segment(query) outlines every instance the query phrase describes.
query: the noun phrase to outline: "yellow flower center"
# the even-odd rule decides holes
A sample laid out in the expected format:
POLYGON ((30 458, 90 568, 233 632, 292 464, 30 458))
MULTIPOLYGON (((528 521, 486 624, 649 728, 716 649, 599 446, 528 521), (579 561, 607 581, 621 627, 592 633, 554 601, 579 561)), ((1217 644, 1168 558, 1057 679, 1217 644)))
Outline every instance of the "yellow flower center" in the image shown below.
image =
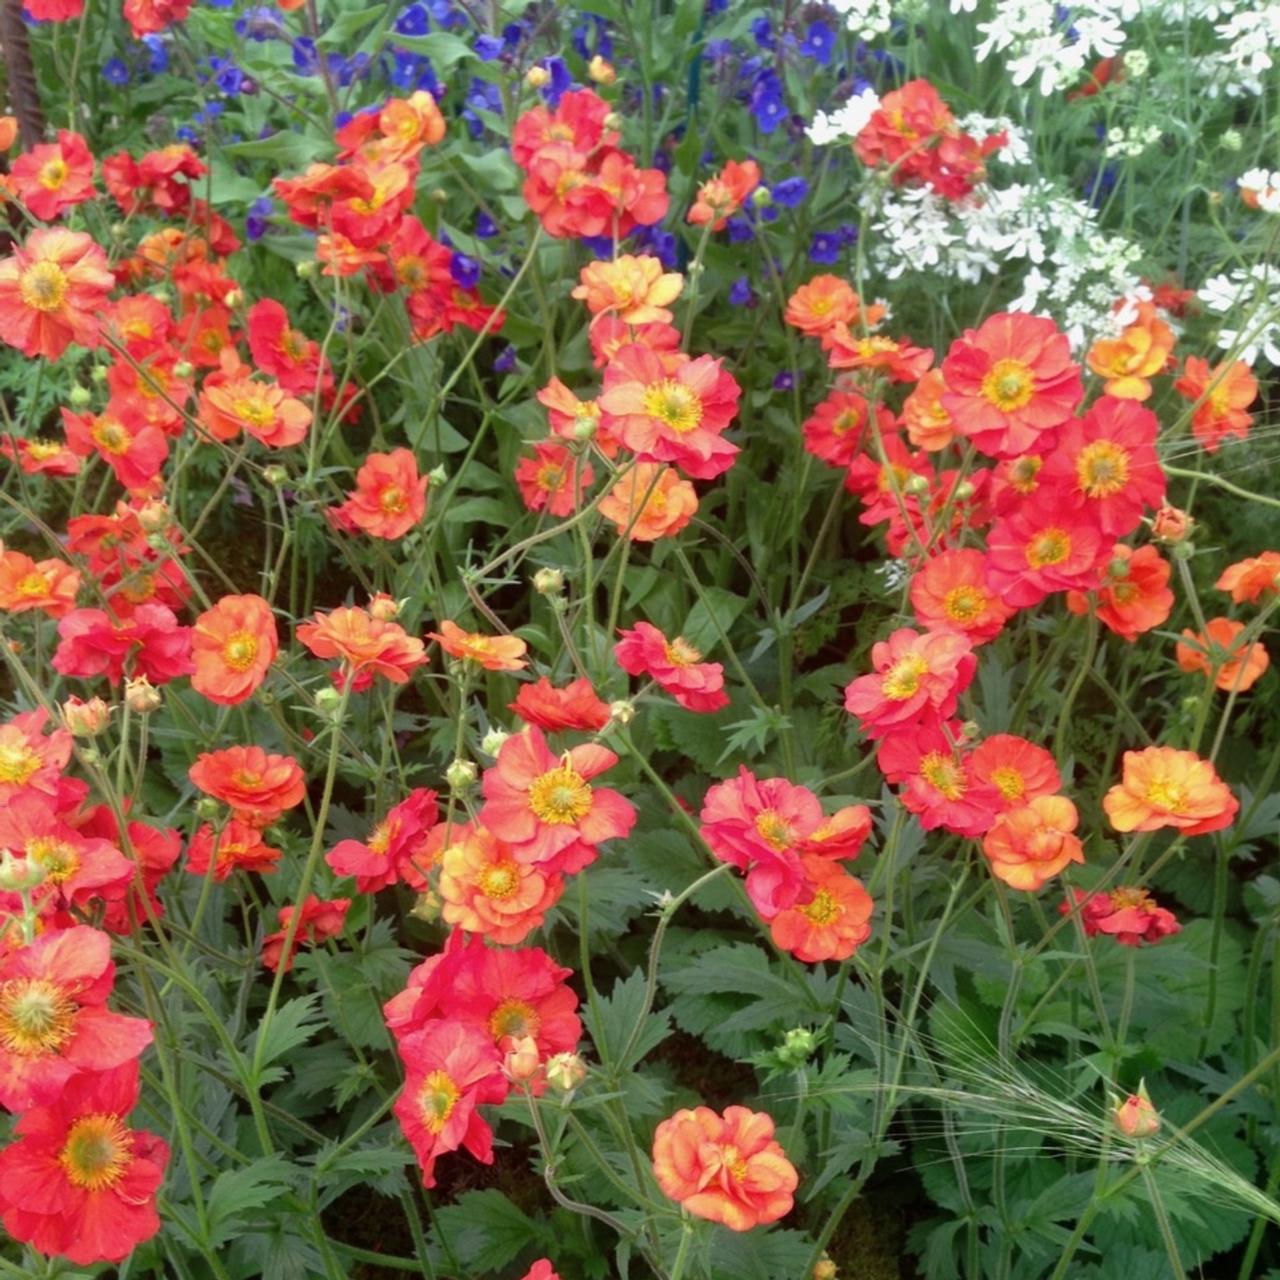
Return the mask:
POLYGON ((723 1148, 721 1157, 723 1166, 735 1181, 740 1182, 745 1179, 749 1171, 748 1163, 736 1147, 731 1144, 723 1148))
POLYGON ((45 870, 47 880, 55 884, 59 884, 67 880, 77 872, 80 866, 80 857, 74 846, 68 842, 52 837, 38 837, 29 841, 26 848, 27 854, 45 870))
POLYGON ((461 1090, 454 1080, 443 1070, 434 1070, 427 1075, 420 1090, 418 1102, 423 1123, 432 1134, 439 1134, 448 1121, 461 1094, 461 1090))
POLYGON ((904 701, 915 695, 919 690, 921 679, 928 671, 928 662, 918 654, 910 654, 896 661, 885 674, 882 683, 882 693, 888 699, 894 701, 904 701))
POLYGON ((765 810, 755 818, 755 828, 759 836, 774 849, 781 850, 788 848, 793 842, 794 834, 790 826, 773 810, 765 810))
POLYGON ((1025 406, 1031 399, 1034 393, 1034 375, 1029 365, 1019 360, 1007 358, 996 361, 983 379, 979 391, 983 398, 1003 412, 1013 412, 1025 406))
POLYGON ((1113 891, 1107 896, 1112 907, 1118 909, 1128 909, 1151 910, 1154 904, 1149 894, 1144 889, 1137 887, 1125 887, 1113 891))
POLYGON ((1051 566, 1060 564, 1067 560, 1071 551, 1071 537, 1067 531, 1056 527, 1051 527, 1037 533, 1028 543, 1025 552, 1026 563, 1033 569, 1037 570, 1047 565, 1051 566))
POLYGON ((555 464, 548 464, 539 469, 536 473, 535 482, 538 488, 547 493, 554 493, 559 490, 564 481, 565 474, 563 466, 555 464))
POLYGON ((700 423, 702 416, 702 405, 698 396, 687 387, 671 379, 650 386, 646 391, 643 402, 645 413, 660 420, 673 431, 684 434, 695 429, 700 423))
POLYGON ((591 811, 593 800, 591 788, 583 777, 569 765, 566 757, 561 766, 551 770, 534 780, 529 789, 529 804, 536 817, 542 822, 552 825, 566 825, 578 823, 591 811))
POLYGON ((70 172, 67 164, 60 156, 48 161, 40 168, 37 179, 41 187, 49 191, 56 191, 64 184, 70 172))
POLYGON ((0 783, 25 785, 41 766, 41 758, 34 750, 25 745, 0 745, 0 783))
POLYGON ((369 838, 367 847, 372 852, 380 856, 387 855, 396 832, 396 823, 389 819, 377 825, 369 838))
POLYGON ((25 575, 16 585, 16 590, 18 594, 29 597, 38 597, 46 595, 50 588, 50 582, 45 575, 37 571, 34 571, 25 575))
POLYGON ((664 646, 664 655, 670 664, 677 667, 684 668, 699 663, 702 657, 701 653, 687 642, 683 637, 677 637, 664 646))
POLYGON ((799 908, 800 913, 818 927, 826 927, 835 922, 843 913, 841 906, 834 896, 825 889, 820 889, 809 903, 799 908))
POLYGON ((838 437, 842 437, 857 429, 861 422, 861 415, 856 411, 847 409, 838 414, 833 420, 831 425, 832 433, 838 437))
POLYGON ((0 1045, 8 1052, 25 1058, 34 1057, 57 1052, 72 1036, 77 1006, 61 987, 45 979, 21 978, 0 984, 0 1045))
POLYGON ((243 672, 253 666, 259 647, 259 641, 253 633, 242 629, 231 634, 223 644, 222 655, 225 665, 238 672, 243 672))
POLYGON ((121 1180, 132 1158, 132 1137, 117 1114, 94 1113, 80 1118, 72 1126, 59 1158, 68 1180, 76 1187, 90 1191, 97 1191, 113 1187, 121 1180))
POLYGON ((1166 778, 1155 778, 1146 785, 1145 797, 1148 802, 1170 812, 1177 813, 1185 807, 1188 799, 1187 789, 1179 782, 1166 778))
POLYGON ((1123 490, 1129 480, 1129 452, 1113 442, 1104 440, 1091 443, 1082 450, 1077 460, 1076 468, 1079 485, 1085 494, 1092 498, 1102 498, 1111 496, 1123 490))
POLYGON ((378 496, 378 505, 383 512, 389 515, 403 514, 408 509, 408 501, 402 489, 398 485, 390 484, 382 489, 378 496))
POLYGON ((493 1011, 488 1022, 489 1030, 495 1041, 509 1036, 517 1038, 536 1037, 540 1029, 541 1020, 536 1009, 529 1003, 515 999, 508 999, 499 1004, 493 1011))
POLYGON ((992 771, 991 780, 1003 797, 1008 800, 1014 800, 1021 799, 1025 793, 1025 781, 1020 771, 1012 766, 1001 766, 992 771))
POLYGON ((131 433, 115 419, 100 418, 95 421, 90 433, 93 440, 104 452, 114 455, 121 455, 127 452, 132 440, 131 433))
POLYGON ((1027 455, 1016 460, 1010 470, 1010 482, 1015 491, 1024 496, 1028 495, 1034 491, 1039 470, 1043 464, 1043 459, 1037 455, 1027 455))
POLYGON ((69 286, 68 278, 57 263, 49 261, 39 261, 23 272, 19 281, 19 292, 22 303, 27 307, 42 312, 56 311, 62 306, 69 286))
POLYGON ((478 878, 478 885, 482 893, 490 899, 504 900, 514 896, 519 886, 519 873, 515 863, 509 859, 505 859, 486 868, 478 878))
POLYGON ((928 752, 921 760, 919 767, 920 775, 936 790, 948 800, 955 800, 961 797, 966 790, 963 771, 952 757, 939 751, 928 752))
POLYGON ((420 257, 406 257, 396 261, 396 273, 399 283, 410 291, 415 291, 425 285, 427 281, 427 274, 425 264, 420 257))
POLYGON ((984 596, 978 588, 966 584, 952 589, 944 596, 943 607, 946 616, 953 621, 964 623, 972 621, 982 613, 985 606, 984 596))
POLYGON ((27 452, 30 457, 37 460, 45 460, 58 455, 63 451, 63 446, 56 442, 40 439, 33 439, 27 442, 27 452))
POLYGON ((259 428, 266 428, 275 421, 275 409, 260 388, 248 390, 233 402, 233 413, 247 424, 259 428))

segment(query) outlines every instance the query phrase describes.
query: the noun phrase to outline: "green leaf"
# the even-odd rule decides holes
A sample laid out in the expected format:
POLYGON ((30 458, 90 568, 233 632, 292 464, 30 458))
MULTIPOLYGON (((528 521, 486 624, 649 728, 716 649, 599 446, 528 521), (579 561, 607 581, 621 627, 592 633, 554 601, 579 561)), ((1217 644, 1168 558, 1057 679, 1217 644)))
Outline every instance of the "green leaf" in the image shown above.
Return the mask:
POLYGON ((322 156, 332 152, 332 144, 315 137, 286 130, 261 139, 255 139, 222 145, 222 151, 228 155, 249 159, 271 160, 278 169, 300 169, 322 156))
MULTIPOLYGON (((260 1060, 264 1066, 277 1060, 308 1041, 324 1024, 324 1019, 318 1008, 319 994, 312 993, 288 1001, 278 1007, 269 1025, 260 1060)), ((251 1061, 257 1059, 259 1038, 262 1033, 261 1025, 254 1033, 246 1047, 246 1057, 251 1061)))
POLYGON ((616 983, 610 996, 598 1000, 599 1020, 594 1009, 585 1010, 588 1029, 602 1059, 614 1061, 617 1071, 624 1071, 644 1057, 670 1034, 669 1017, 665 1011, 647 1015, 633 1047, 625 1060, 618 1060, 640 1019, 645 999, 646 983, 644 971, 638 969, 616 983))
POLYGON ((721 633, 728 634, 731 625, 744 609, 746 602, 742 597, 717 587, 703 587, 700 593, 700 597, 689 612, 680 633, 692 647, 705 654, 721 643, 721 633))
POLYGON ((474 52, 464 40, 448 32, 439 31, 419 36, 395 36, 395 45, 430 58, 437 73, 447 71, 461 60, 475 57, 474 52))
POLYGON ((497 1189, 467 1192, 454 1203, 436 1210, 440 1235, 446 1239, 461 1263, 472 1271, 489 1272, 505 1267, 532 1244, 546 1244, 546 1232, 497 1189))
POLYGON ((209 1228, 208 1247, 215 1248, 236 1236, 246 1210, 260 1210, 287 1191, 299 1170, 277 1157, 265 1157, 243 1168, 225 1171, 218 1175, 208 1192, 206 1205, 209 1228))
POLYGON ((368 8, 340 13, 330 26, 315 42, 319 47, 346 49, 353 43, 352 37, 369 26, 386 12, 386 5, 376 5, 368 8))

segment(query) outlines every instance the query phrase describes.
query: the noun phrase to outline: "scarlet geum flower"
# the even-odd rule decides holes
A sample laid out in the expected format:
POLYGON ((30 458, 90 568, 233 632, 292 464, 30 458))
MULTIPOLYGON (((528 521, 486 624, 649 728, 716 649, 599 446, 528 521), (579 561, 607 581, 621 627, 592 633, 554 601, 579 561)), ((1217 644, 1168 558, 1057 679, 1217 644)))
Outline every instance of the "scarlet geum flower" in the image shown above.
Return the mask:
POLYGON ((261 684, 278 651, 277 628, 270 605, 260 595, 225 596, 198 617, 192 631, 193 688, 212 702, 223 705, 236 705, 246 700, 261 684))
POLYGON ((89 235, 57 227, 36 229, 7 257, 0 259, 0 340, 23 351, 25 355, 56 360, 71 342, 94 349, 100 342, 100 316, 115 279, 105 255, 89 235))

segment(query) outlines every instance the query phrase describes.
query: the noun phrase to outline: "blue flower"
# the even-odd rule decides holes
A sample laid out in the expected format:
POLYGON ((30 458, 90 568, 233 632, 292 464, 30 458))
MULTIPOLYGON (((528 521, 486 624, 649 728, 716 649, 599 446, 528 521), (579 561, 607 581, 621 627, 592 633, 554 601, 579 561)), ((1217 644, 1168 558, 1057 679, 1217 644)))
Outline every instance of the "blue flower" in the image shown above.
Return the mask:
POLYGON ((791 390, 794 386, 795 380, 792 372, 784 370, 775 375, 772 384, 775 390, 784 391, 791 390))
POLYGON ((677 238, 673 233, 662 230, 657 224, 639 229, 634 238, 636 250, 649 252, 658 258, 667 269, 674 269, 678 263, 679 248, 677 238))
POLYGON ((194 146, 199 143, 199 136, 195 130, 189 126, 180 126, 175 131, 175 136, 181 141, 185 142, 194 146))
POLYGON ((774 73, 767 71, 760 74, 751 90, 750 108, 762 132, 771 133, 789 114, 782 92, 781 82, 774 73))
POLYGON ((249 241, 254 242, 260 240, 269 228, 269 220, 274 208, 273 199, 264 196, 254 200, 250 206, 246 217, 245 226, 246 235, 249 241))
POLYGON ((505 52, 505 42, 498 36, 482 35, 475 40, 473 47, 477 57, 486 62, 495 60, 505 52))
POLYGON ((103 64, 102 69, 103 78, 110 84, 120 86, 128 83, 130 76, 128 68, 120 58, 112 58, 103 64))
POLYGON ((848 223, 843 223, 837 229, 836 233, 840 240, 842 247, 849 247, 857 242, 859 235, 859 231, 856 224, 848 223))
POLYGON ((292 59, 296 70, 303 75, 314 75, 320 70, 319 58, 314 41, 307 37, 298 37, 293 41, 292 50, 292 59))
POLYGON ((811 261, 823 265, 833 265, 837 263, 843 246, 840 234, 836 232, 818 231, 813 237, 808 255, 811 261))
POLYGON ((729 291, 729 303, 735 307, 752 306, 756 304, 756 298, 748 277, 742 276, 733 282, 729 291))
POLYGON ((479 239, 490 239, 498 234, 498 228, 496 224, 488 214, 481 210, 477 212, 474 227, 474 235, 479 239))
POLYGON ((579 242, 585 246, 596 258, 600 260, 613 257, 614 241, 610 236, 587 236, 579 237, 579 242))
POLYGON ((237 35, 243 37, 247 36, 257 42, 284 36, 285 30, 280 14, 273 8, 262 6, 248 9, 236 20, 234 28, 237 35))
POLYGON ((355 114, 349 111, 339 111, 334 115, 333 122, 335 130, 341 129, 352 120, 355 118, 355 114))
POLYGON ((709 41, 705 44, 703 56, 706 60, 714 62, 730 58, 734 52, 734 45, 732 40, 721 38, 709 41))
POLYGON ((215 84, 220 92, 229 96, 234 96, 240 93, 244 86, 245 78, 243 74, 233 61, 216 58, 210 58, 210 65, 215 71, 215 84))
POLYGON ((450 264, 450 276, 460 286, 465 289, 473 289, 478 282, 481 270, 481 264, 476 260, 462 253, 454 252, 450 264))
POLYGON ((786 208, 793 208, 803 203, 808 194, 808 183, 803 177, 795 176, 783 180, 769 189, 774 203, 786 208))
POLYGON ((730 0, 706 0, 705 11, 707 15, 712 16, 726 11, 730 0))
POLYGON ((235 6, 235 0, 206 0, 210 7, 217 9, 229 9, 235 6))
POLYGON ((169 65, 168 51, 164 41, 158 35, 147 35, 142 38, 142 42, 146 47, 150 55, 148 69, 151 74, 158 75, 165 73, 169 65))
POLYGON ((540 91, 544 101, 554 109, 558 106, 561 98, 573 85, 572 77, 563 59, 553 56, 542 60, 540 65, 550 73, 551 79, 540 91))
POLYGON ((430 28, 430 19, 426 6, 421 3, 412 3, 402 10, 394 24, 394 29, 398 34, 408 36, 418 36, 426 34, 430 28))
POLYGON ((823 22, 815 21, 810 24, 799 47, 802 56, 813 60, 824 66, 829 65, 834 50, 835 36, 833 29, 823 22))
POLYGON ((754 228, 746 218, 740 217, 732 217, 727 220, 726 227, 728 234, 728 240, 730 244, 739 244, 753 240, 755 235, 754 228))
POLYGON ((508 344, 493 362, 493 368, 495 372, 505 373, 514 370, 516 362, 516 352, 514 346, 508 344))
POLYGON ((776 40, 773 34, 772 27, 767 16, 761 16, 753 20, 750 25, 750 31, 758 46, 763 49, 770 50, 776 48, 776 40))

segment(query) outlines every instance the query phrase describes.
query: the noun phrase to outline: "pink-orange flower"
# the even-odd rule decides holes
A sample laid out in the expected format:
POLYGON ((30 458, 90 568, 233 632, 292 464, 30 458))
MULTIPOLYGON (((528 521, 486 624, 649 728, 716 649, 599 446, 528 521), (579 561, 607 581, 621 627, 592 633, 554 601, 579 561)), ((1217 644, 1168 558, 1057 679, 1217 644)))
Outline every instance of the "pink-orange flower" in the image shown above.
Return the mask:
POLYGON ((562 877, 539 866, 518 862, 508 846, 482 827, 466 833, 442 851, 438 886, 444 922, 481 935, 500 945, 519 944, 542 923, 546 913, 559 899, 563 891, 562 877))
POLYGON ((528 864, 550 864, 555 871, 576 872, 595 858, 597 844, 628 835, 637 817, 633 806, 615 790, 591 785, 593 779, 617 763, 617 755, 601 746, 582 744, 556 756, 551 753, 539 728, 531 727, 506 739, 492 768, 485 771, 482 784, 485 801, 477 820, 512 848, 515 859, 528 864))
POLYGON ((838 863, 809 854, 801 859, 806 886, 798 902, 779 911, 769 923, 774 944, 806 963, 848 959, 869 936, 873 902, 858 879, 850 875, 838 863))
POLYGON ((516 671, 526 667, 527 643, 513 635, 492 636, 466 632, 451 620, 445 619, 440 622, 440 632, 428 632, 428 638, 437 641, 445 652, 455 659, 473 662, 483 669, 491 671, 516 671))
POLYGON ((600 403, 604 424, 623 445, 635 452, 640 460, 673 463, 694 479, 713 479, 732 466, 739 449, 721 436, 737 414, 740 386, 715 357, 707 355, 692 359, 664 356, 634 343, 623 347, 605 369, 600 403))
POLYGON ((1055 591, 1090 591, 1098 586, 1114 540, 1106 538, 1079 510, 1059 502, 1046 501, 1025 506, 995 524, 989 534, 985 570, 986 584, 1008 604, 1022 608, 1034 605, 1055 591))
POLYGON ((583 268, 580 274, 580 284, 573 289, 571 296, 584 302, 592 315, 613 314, 629 326, 655 322, 669 323, 673 318, 668 306, 680 295, 684 277, 678 272, 664 272, 660 261, 652 256, 623 254, 612 260, 595 261, 583 268))
MULTIPOLYGON (((815 407, 813 414, 802 424, 803 443, 807 451, 832 466, 847 467, 867 448, 870 437, 869 408, 866 398, 858 392, 834 391, 815 407)), ((888 437, 896 426, 893 411, 878 403, 874 408, 881 438, 888 437)))
POLYGON ((651 462, 636 462, 617 482, 607 495, 598 502, 598 511, 616 525, 618 533, 634 541, 653 541, 673 536, 688 525, 698 508, 697 496, 692 484, 682 479, 674 469, 651 462))
POLYGON ((880 371, 893 382, 916 382, 928 371, 934 360, 934 353, 931 349, 915 347, 907 337, 896 339, 880 334, 863 335, 842 322, 836 322, 824 336, 823 344, 828 353, 828 364, 835 369, 880 371))
POLYGON ((623 670, 634 676, 645 675, 654 680, 682 706, 691 711, 705 713, 715 712, 728 704, 729 698, 723 691, 723 668, 721 664, 702 662, 702 655, 680 636, 669 641, 657 628, 646 622, 638 622, 634 629, 621 631, 621 640, 614 646, 615 657, 623 670))
POLYGON ((1239 360, 1210 367, 1207 361, 1190 355, 1185 362, 1183 374, 1174 384, 1175 390, 1187 399, 1197 403, 1192 419, 1192 432, 1207 452, 1215 453, 1227 437, 1246 438, 1253 418, 1247 411, 1259 395, 1257 379, 1248 365, 1239 360))
POLYGON ((192 632, 192 657, 195 667, 191 686, 210 701, 223 705, 235 705, 250 697, 261 684, 278 651, 278 638, 276 624, 269 604, 259 595, 225 596, 197 618, 192 632))
POLYGON ((844 708, 858 719, 864 733, 871 738, 881 737, 898 727, 926 716, 945 719, 953 713, 959 693, 969 685, 977 668, 969 639, 962 632, 939 630, 922 633, 903 627, 872 647, 871 658, 875 673, 856 678, 845 689, 844 708))
POLYGON ((722 1115, 702 1106, 679 1111, 656 1127, 653 1150, 653 1169, 661 1190, 694 1216, 721 1223, 737 1232, 779 1220, 791 1210, 799 1176, 774 1137, 774 1124, 769 1115, 730 1105, 722 1115))
POLYGON ((81 457, 99 456, 111 469, 122 486, 135 493, 153 493, 158 487, 158 477, 168 454, 168 442, 162 430, 143 421, 131 405, 119 417, 109 410, 101 414, 77 414, 63 407, 62 417, 69 450, 81 457))
POLYGON ((546 510, 552 516, 563 517, 572 514, 577 508, 582 496, 594 480, 594 472, 589 462, 576 456, 568 447, 553 440, 534 442, 534 457, 522 457, 515 468, 515 479, 525 506, 532 511, 546 510))
POLYGON ((872 329, 884 318, 885 308, 878 304, 864 308, 858 295, 846 281, 836 276, 825 273, 816 276, 797 288, 788 300, 784 316, 786 323, 808 336, 823 338, 837 323, 855 327, 861 323, 872 329))
POLYGON ((999 313, 988 318, 977 330, 968 330, 954 341, 940 368, 948 389, 940 398, 943 406, 952 417, 957 433, 972 441, 979 451, 991 457, 1010 458, 1044 445, 1041 438, 1067 423, 1084 392, 1079 368, 1071 359, 1069 341, 1049 319, 1013 313, 999 313))
POLYGON ((1114 829, 1121 832, 1152 831, 1170 826, 1190 837, 1226 828, 1233 822, 1240 803, 1219 778, 1212 763, 1202 759, 1193 752, 1153 745, 1140 751, 1128 751, 1124 754, 1122 781, 1107 792, 1102 805, 1114 829))
POLYGON ((267 845, 258 829, 233 818, 218 833, 208 824, 203 824, 193 837, 187 851, 186 871, 204 877, 213 866, 213 879, 220 884, 236 871, 251 873, 268 873, 275 870, 281 854, 280 849, 267 845))
POLYGON ((569 730, 598 731, 608 723, 610 716, 609 707, 596 694, 589 680, 582 676, 562 688, 555 688, 545 675, 533 684, 522 684, 516 698, 508 707, 527 723, 548 732, 569 730))
POLYGON ((974 774, 978 781, 992 785, 998 793, 1002 809, 1019 808, 1037 798, 1054 794, 1061 785, 1061 777, 1053 755, 1047 750, 1017 735, 994 734, 977 744, 970 755, 974 774))
POLYGON ((1274 595, 1280 590, 1280 552, 1268 550, 1228 566, 1215 583, 1215 588, 1220 591, 1228 592, 1235 603, 1257 603, 1274 595))
POLYGON ((385 454, 370 453, 357 473, 356 488, 341 505, 329 512, 339 527, 352 531, 358 530, 371 536, 389 540, 399 539, 422 521, 426 511, 427 477, 419 477, 416 461, 410 449, 399 448, 385 454))
POLYGON ((71 757, 72 735, 63 728, 46 735, 43 729, 49 718, 46 711, 38 709, 17 714, 0 725, 0 805, 8 805, 16 796, 35 793, 50 797, 58 795, 60 775, 71 757))
POLYGON ((373 893, 401 881, 417 889, 425 889, 427 875, 434 857, 431 838, 439 816, 436 791, 419 787, 390 810, 382 821, 377 824, 366 840, 347 839, 339 842, 326 856, 326 862, 337 875, 356 877, 356 888, 361 893, 373 893))
POLYGON ((927 560, 912 578, 909 591, 911 603, 919 622, 931 630, 951 630, 964 633, 975 647, 994 638, 1016 611, 986 585, 983 554, 975 548, 945 550, 927 560))
POLYGON ((915 814, 925 831, 940 827, 955 834, 971 838, 983 835, 991 826, 1003 805, 997 787, 977 777, 971 752, 965 751, 955 740, 957 735, 941 724, 906 725, 880 741, 876 754, 877 764, 888 783, 900 785, 899 800, 908 811, 915 814))
MULTIPOLYGON (((1172 912, 1157 905, 1145 889, 1138 887, 1123 887, 1104 893, 1090 894, 1078 889, 1073 891, 1074 900, 1080 907, 1080 917, 1086 936, 1093 937, 1100 933, 1113 937, 1118 944, 1136 947, 1145 942, 1152 944, 1181 931, 1181 926, 1172 912)), ((1059 905, 1060 914, 1068 914, 1072 907, 1068 901, 1059 905)))
POLYGON ((284 956, 284 947, 296 908, 291 904, 278 910, 279 930, 263 937, 261 957, 264 967, 274 971, 283 962, 285 972, 290 972, 298 947, 304 943, 312 944, 341 935, 351 900, 344 898, 322 900, 310 893, 302 904, 300 920, 288 955, 284 956))
POLYGON ((930 452, 942 451, 955 437, 955 428, 951 414, 942 401, 947 392, 947 385, 941 370, 932 369, 922 375, 916 386, 903 402, 902 418, 910 443, 915 447, 930 452))
POLYGON ((1241 637, 1245 623, 1224 617, 1207 619, 1205 634, 1185 628, 1182 633, 1184 641, 1177 644, 1175 654, 1178 665, 1185 672, 1201 672, 1212 677, 1216 688, 1225 691, 1244 692, 1253 686, 1269 667, 1271 658, 1261 641, 1255 638, 1245 647, 1241 637))
POLYGON ((226 442, 236 439, 243 431, 270 448, 292 447, 305 439, 312 420, 312 411, 302 400, 291 396, 278 384, 260 381, 253 377, 251 368, 242 364, 232 349, 222 355, 220 372, 207 377, 199 397, 199 417, 202 427, 216 440, 226 442))
POLYGON ((16 613, 38 610, 51 617, 59 618, 74 609, 80 582, 80 573, 66 562, 56 559, 48 559, 37 562, 20 552, 4 549, 0 545, 0 611, 16 613))
POLYGON ((751 159, 744 162, 728 160, 720 172, 699 186, 696 199, 687 216, 687 221, 694 225, 710 224, 713 231, 722 231, 730 216, 737 211, 760 182, 761 172, 758 164, 751 159))
POLYGON ((1070 800, 1058 795, 1033 797, 1028 803, 1000 814, 984 837, 982 847, 994 875, 1015 890, 1035 891, 1071 863, 1084 862, 1081 841, 1073 834, 1079 818, 1076 809, 1070 800))
POLYGON ((61 674, 87 678, 104 675, 115 685, 126 675, 145 678, 158 685, 192 672, 190 628, 179 625, 172 610, 158 603, 139 604, 128 618, 115 617, 100 609, 77 608, 64 615, 58 623, 59 644, 51 663, 61 674))
POLYGON ((1138 302, 1136 318, 1116 338, 1099 338, 1089 349, 1086 360, 1091 370, 1105 379, 1104 390, 1106 395, 1134 401, 1145 401, 1152 395, 1152 386, 1148 378, 1164 371, 1174 344, 1174 335, 1169 326, 1158 316, 1155 302, 1138 302))
POLYGON ((406 684, 415 669, 428 661, 422 640, 409 636, 398 623, 373 615, 367 610, 352 606, 344 606, 326 613, 318 612, 313 619, 297 626, 297 639, 318 658, 337 659, 348 665, 357 679, 379 675, 396 684, 406 684))
POLYGON ((24 355, 57 359, 72 341, 92 349, 100 344, 100 317, 115 279, 103 252, 88 234, 55 227, 33 230, 22 245, 0 261, 0 340, 23 351, 24 355))
POLYGON ((64 129, 59 131, 56 142, 38 144, 13 161, 10 172, 14 189, 29 211, 37 218, 47 222, 56 218, 67 209, 94 197, 94 162, 85 139, 79 134, 64 129))
POLYGON ((187 773, 191 781, 200 791, 229 806, 234 816, 254 826, 264 827, 301 802, 305 793, 305 777, 296 760, 291 757, 267 753, 259 746, 233 746, 200 754, 187 773))
MULTIPOLYGON (((1097 616, 1104 625, 1130 643, 1135 642, 1138 635, 1152 630, 1168 620, 1174 603, 1174 594, 1168 585, 1171 575, 1171 566, 1150 543, 1135 549, 1118 543, 1112 551, 1106 574, 1094 594, 1097 616)), ((1083 614, 1088 611, 1090 597, 1081 592, 1069 591, 1066 598, 1067 607, 1072 613, 1083 614)))

